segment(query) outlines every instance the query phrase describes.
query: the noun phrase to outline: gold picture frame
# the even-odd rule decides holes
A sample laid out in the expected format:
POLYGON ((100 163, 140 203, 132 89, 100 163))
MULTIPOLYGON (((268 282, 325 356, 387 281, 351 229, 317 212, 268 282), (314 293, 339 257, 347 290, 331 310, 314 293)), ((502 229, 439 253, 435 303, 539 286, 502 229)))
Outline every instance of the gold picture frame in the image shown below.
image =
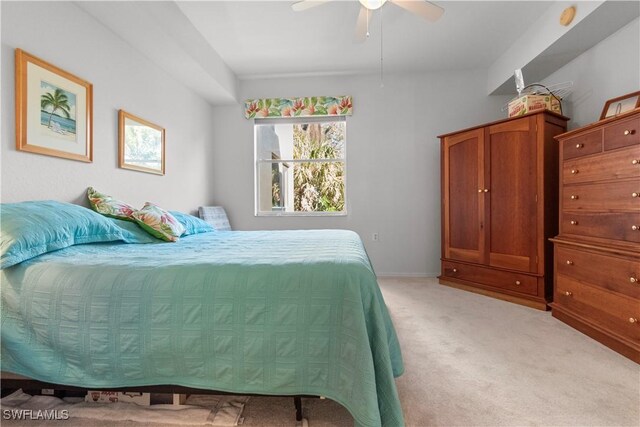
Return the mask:
POLYGON ((93 88, 92 84, 20 49, 15 49, 15 86, 16 150, 86 162, 93 162, 93 88))
POLYGON ((119 110, 118 116, 119 126, 118 149, 119 167, 121 168, 160 175, 165 175, 165 129, 160 126, 127 112, 123 110, 119 110))
POLYGON ((640 107, 640 91, 639 91, 611 99, 606 102, 600 117, 600 120, 620 115, 634 110, 640 107))

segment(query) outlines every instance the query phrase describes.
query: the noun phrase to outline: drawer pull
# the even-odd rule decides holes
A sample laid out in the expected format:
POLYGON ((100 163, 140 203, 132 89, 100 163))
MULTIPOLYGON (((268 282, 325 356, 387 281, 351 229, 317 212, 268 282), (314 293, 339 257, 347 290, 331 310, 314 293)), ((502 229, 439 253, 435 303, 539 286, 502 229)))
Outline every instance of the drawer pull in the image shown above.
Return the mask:
POLYGON ((566 263, 568 265, 572 265, 574 264, 573 261, 569 260, 567 260, 566 263))
POLYGON ((577 143, 579 144, 576 144, 576 149, 579 149, 583 147, 585 145, 581 143, 577 143))
POLYGON ((633 191, 632 196, 633 198, 637 198, 640 197, 640 193, 634 192, 633 191))
POLYGON ((518 280, 516 280, 515 283, 515 285, 521 285, 521 282, 518 280))
POLYGON ((575 220, 571 220, 570 223, 572 225, 578 225, 578 222, 575 220))
POLYGON ((575 174, 579 173, 579 170, 577 169, 572 169, 571 172, 571 174, 575 174))
POLYGON ((630 130, 626 130, 623 132, 625 136, 632 135, 636 132, 635 131, 634 129, 630 130))
POLYGON ((632 276, 631 278, 630 276, 630 282, 633 283, 637 283, 640 281, 637 278, 632 276))
POLYGON ((638 319, 636 318, 630 317, 629 320, 630 323, 638 323, 638 319))
POLYGON ((489 189, 484 189, 483 191, 484 193, 488 193, 489 191, 489 189))
POLYGON ((571 197, 569 197, 573 200, 575 200, 579 199, 579 195, 571 195, 571 197))
POLYGON ((631 161, 632 165, 636 165, 640 163, 640 161, 636 159, 634 159, 631 161))
POLYGON ((480 189, 479 188, 478 193, 482 193, 483 191, 484 190, 480 189))
POLYGON ((573 295, 572 292, 568 291, 564 291, 563 293, 562 291, 562 294, 569 297, 573 295))
POLYGON ((458 272, 457 268, 453 268, 452 271, 453 273, 457 273, 458 272))
POLYGON ((636 231, 640 230, 640 226, 636 225, 632 225, 631 229, 634 231, 636 231))

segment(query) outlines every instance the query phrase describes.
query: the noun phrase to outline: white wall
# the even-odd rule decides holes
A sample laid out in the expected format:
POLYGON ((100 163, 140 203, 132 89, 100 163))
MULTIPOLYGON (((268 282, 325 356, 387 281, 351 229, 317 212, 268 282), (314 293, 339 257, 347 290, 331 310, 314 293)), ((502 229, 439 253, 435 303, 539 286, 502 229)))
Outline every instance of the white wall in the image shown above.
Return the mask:
MULTIPOLYGON (((538 68, 534 65, 537 61, 540 65, 540 56, 547 49, 559 40, 602 5, 603 0, 591 0, 578 3, 574 1, 558 1, 548 2, 549 6, 535 21, 519 33, 514 35, 513 43, 493 62, 488 71, 488 92, 492 93, 500 88, 507 82, 512 82, 510 89, 515 88, 515 82, 512 78, 515 69, 523 68, 525 80, 527 76, 527 68, 538 68), (575 15, 569 26, 559 25, 558 18, 564 10, 573 5, 575 9, 575 15)), ((534 74, 538 74, 536 70, 532 70, 534 74)), ((552 57, 546 59, 552 62, 552 57)))
POLYGON ((216 107, 214 111, 215 130, 213 202, 224 205, 235 229, 347 228, 358 232, 364 241, 377 273, 383 275, 436 275, 439 271, 440 245, 440 156, 437 135, 505 117, 500 110, 507 97, 486 97, 486 71, 466 71, 443 73, 394 75, 385 76, 383 89, 378 75, 248 80, 240 83, 241 98, 286 97, 324 95, 352 95, 354 99, 354 115, 347 118, 347 193, 348 215, 344 217, 254 217, 253 121, 244 119, 242 106, 216 107), (373 242, 370 235, 375 232, 379 233, 379 242, 373 242))
MULTIPOLYGON (((378 76, 344 76, 313 78, 254 80, 242 81, 240 91, 241 98, 282 97, 349 94, 354 96, 354 115, 347 120, 347 151, 348 165, 347 192, 349 213, 347 217, 281 218, 253 216, 253 122, 243 119, 241 106, 214 108, 215 130, 213 202, 225 205, 235 228, 244 229, 327 228, 349 228, 361 234, 378 274, 433 275, 439 271, 440 243, 440 175, 438 134, 502 118, 500 108, 509 97, 485 97, 487 71, 464 71, 460 72, 386 76, 384 88, 380 88, 378 76), (370 235, 379 232, 380 242, 373 242, 370 235)), ((547 78, 543 83, 550 84, 574 80, 573 94, 565 103, 565 113, 572 118, 570 129, 597 121, 605 100, 640 89, 640 23, 636 19, 547 78)))
POLYGON ((86 204, 85 189, 91 186, 138 206, 148 200, 170 209, 192 211, 204 203, 211 192, 212 107, 196 94, 173 79, 125 42, 71 2, 2 2, 1 56, 2 66, 1 196, 3 202, 42 199, 54 199, 86 204), (94 162, 86 163, 18 151, 15 147, 14 104, 14 48, 20 48, 92 83, 94 92, 94 162), (117 110, 121 108, 166 128, 166 176, 160 176, 119 169, 117 165, 117 110))
POLYGON ((567 98, 567 102, 563 103, 564 113, 572 119, 569 123, 570 130, 597 121, 607 100, 629 93, 640 90, 640 17, 619 30, 554 73, 543 81, 547 85, 569 81, 574 81, 573 93, 567 98))

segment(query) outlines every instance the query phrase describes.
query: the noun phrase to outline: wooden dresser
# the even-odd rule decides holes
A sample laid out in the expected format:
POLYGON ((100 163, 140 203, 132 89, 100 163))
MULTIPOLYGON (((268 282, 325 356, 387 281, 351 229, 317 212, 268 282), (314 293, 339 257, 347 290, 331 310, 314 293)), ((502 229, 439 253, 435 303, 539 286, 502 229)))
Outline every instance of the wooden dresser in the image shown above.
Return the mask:
POLYGON ((540 112, 487 124, 441 136, 442 210, 442 253, 440 283, 546 310, 552 296, 553 248, 548 239, 557 234, 558 173, 558 152, 554 137, 566 131, 567 118, 550 112, 540 112))
POLYGON ((552 315, 640 364, 640 111, 599 122, 558 136, 560 155, 560 220, 559 235, 553 240, 555 247, 555 290, 552 315))

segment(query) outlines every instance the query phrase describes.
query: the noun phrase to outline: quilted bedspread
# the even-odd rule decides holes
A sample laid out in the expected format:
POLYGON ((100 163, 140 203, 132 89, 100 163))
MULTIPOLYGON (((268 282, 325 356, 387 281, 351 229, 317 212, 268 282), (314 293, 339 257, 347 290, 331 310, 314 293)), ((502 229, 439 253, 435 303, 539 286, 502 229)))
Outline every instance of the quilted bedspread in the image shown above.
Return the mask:
POLYGON ((217 232, 184 237, 177 243, 140 244, 104 243, 79 245, 42 255, 2 271, 2 370, 49 382, 92 388, 168 384, 241 393, 322 395, 338 402, 348 409, 359 426, 400 426, 404 424, 394 379, 404 371, 398 341, 373 271, 359 236, 352 232, 339 230, 295 231, 217 232))

